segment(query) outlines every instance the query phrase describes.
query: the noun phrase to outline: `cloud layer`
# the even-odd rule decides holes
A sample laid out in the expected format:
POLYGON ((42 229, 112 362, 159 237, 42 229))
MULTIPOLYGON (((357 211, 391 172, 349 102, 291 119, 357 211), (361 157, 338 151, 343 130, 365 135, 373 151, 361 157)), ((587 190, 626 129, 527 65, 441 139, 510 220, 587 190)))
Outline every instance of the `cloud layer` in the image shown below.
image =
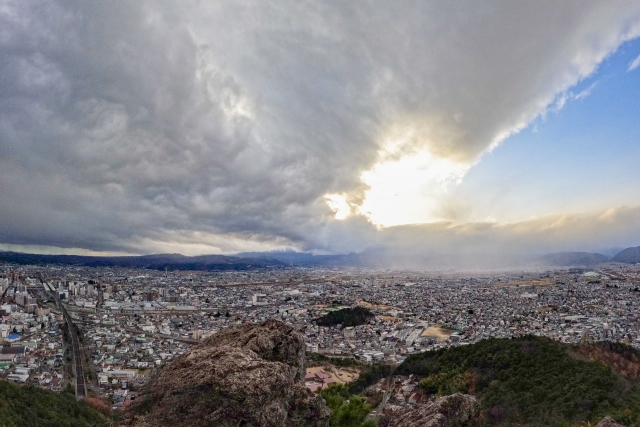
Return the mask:
POLYGON ((640 5, 627 2, 475 2, 463 4, 410 1, 383 2, 147 1, 98 2, 14 0, 0 5, 0 187, 0 242, 128 252, 227 252, 292 247, 325 251, 361 250, 400 230, 380 232, 362 214, 337 222, 324 196, 338 193, 365 216, 377 181, 368 174, 404 158, 427 154, 434 164, 452 164, 454 173, 430 174, 429 183, 458 178, 486 152, 554 105, 579 81, 594 72, 601 61, 625 41, 640 35, 640 5))

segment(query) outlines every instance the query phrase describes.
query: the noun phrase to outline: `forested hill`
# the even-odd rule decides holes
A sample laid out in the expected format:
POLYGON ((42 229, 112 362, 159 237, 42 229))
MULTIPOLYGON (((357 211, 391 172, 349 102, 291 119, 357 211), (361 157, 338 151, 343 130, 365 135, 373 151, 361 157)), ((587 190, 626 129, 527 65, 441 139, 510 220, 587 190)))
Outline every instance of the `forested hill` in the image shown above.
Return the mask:
POLYGON ((66 392, 58 393, 30 386, 17 386, 5 381, 0 381, 0 426, 7 427, 104 427, 110 425, 106 417, 82 401, 77 401, 73 393, 66 392))
POLYGON ((316 320, 316 324, 323 326, 334 326, 340 324, 342 328, 362 325, 375 316, 371 311, 363 307, 357 306, 350 308, 345 308, 330 312, 316 320))
POLYGON ((480 399, 482 407, 482 423, 489 425, 532 425, 563 426, 595 424, 607 414, 625 426, 640 425, 640 390, 638 378, 640 371, 639 354, 633 348, 618 344, 603 343, 579 347, 565 345, 546 338, 528 336, 515 339, 487 339, 472 345, 411 355, 397 368, 397 374, 403 375, 416 374, 420 376, 420 386, 425 393, 444 396, 459 392, 474 394, 480 399))

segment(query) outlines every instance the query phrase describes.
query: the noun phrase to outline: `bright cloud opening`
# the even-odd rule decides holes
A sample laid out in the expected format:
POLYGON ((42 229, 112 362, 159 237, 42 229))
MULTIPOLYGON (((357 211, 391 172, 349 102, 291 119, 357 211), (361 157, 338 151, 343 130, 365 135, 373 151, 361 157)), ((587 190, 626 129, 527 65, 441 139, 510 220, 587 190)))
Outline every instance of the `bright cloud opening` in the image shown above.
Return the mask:
POLYGON ((335 215, 335 219, 340 220, 346 219, 351 213, 351 208, 348 202, 347 203, 346 195, 342 194, 329 194, 325 196, 325 200, 328 206, 334 211, 335 215))
POLYGON ((362 181, 370 187, 366 192, 363 204, 358 209, 361 214, 365 215, 375 224, 381 226, 390 226, 431 222, 443 220, 436 215, 435 211, 439 205, 438 200, 447 190, 449 186, 459 183, 471 165, 457 163, 445 158, 436 158, 427 151, 420 152, 394 160, 380 162, 370 170, 363 173, 361 177, 362 181))

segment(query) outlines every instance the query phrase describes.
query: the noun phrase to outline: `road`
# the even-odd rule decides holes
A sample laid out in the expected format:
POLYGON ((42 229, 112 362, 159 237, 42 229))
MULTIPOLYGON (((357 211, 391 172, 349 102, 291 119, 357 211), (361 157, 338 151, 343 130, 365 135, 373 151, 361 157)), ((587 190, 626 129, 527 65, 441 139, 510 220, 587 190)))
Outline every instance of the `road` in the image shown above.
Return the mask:
POLYGON ((163 339, 170 339, 172 340, 195 345, 200 343, 200 341, 194 339, 179 337, 175 337, 175 336, 158 333, 154 333, 146 332, 141 330, 130 328, 125 328, 125 330, 131 333, 138 334, 145 334, 146 336, 158 338, 163 339))
POLYGON ((3 303, 4 301, 4 299, 8 291, 12 286, 8 286, 4 291, 2 295, 1 297, 0 295, 0 303, 3 303))

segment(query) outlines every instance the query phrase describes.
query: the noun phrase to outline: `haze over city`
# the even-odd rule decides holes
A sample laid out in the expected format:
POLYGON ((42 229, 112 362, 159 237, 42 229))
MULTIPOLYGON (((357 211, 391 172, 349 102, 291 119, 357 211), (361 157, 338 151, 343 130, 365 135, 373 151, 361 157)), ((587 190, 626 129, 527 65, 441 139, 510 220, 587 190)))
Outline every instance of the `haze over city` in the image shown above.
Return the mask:
POLYGON ((532 255, 564 251, 597 251, 612 255, 619 249, 640 244, 640 29, 640 3, 636 2, 422 2, 239 2, 141 1, 101 2, 4 0, 0 9, 0 213, 0 249, 27 252, 81 254, 117 254, 180 253, 189 255, 284 250, 339 254, 379 249, 434 255, 532 255))

